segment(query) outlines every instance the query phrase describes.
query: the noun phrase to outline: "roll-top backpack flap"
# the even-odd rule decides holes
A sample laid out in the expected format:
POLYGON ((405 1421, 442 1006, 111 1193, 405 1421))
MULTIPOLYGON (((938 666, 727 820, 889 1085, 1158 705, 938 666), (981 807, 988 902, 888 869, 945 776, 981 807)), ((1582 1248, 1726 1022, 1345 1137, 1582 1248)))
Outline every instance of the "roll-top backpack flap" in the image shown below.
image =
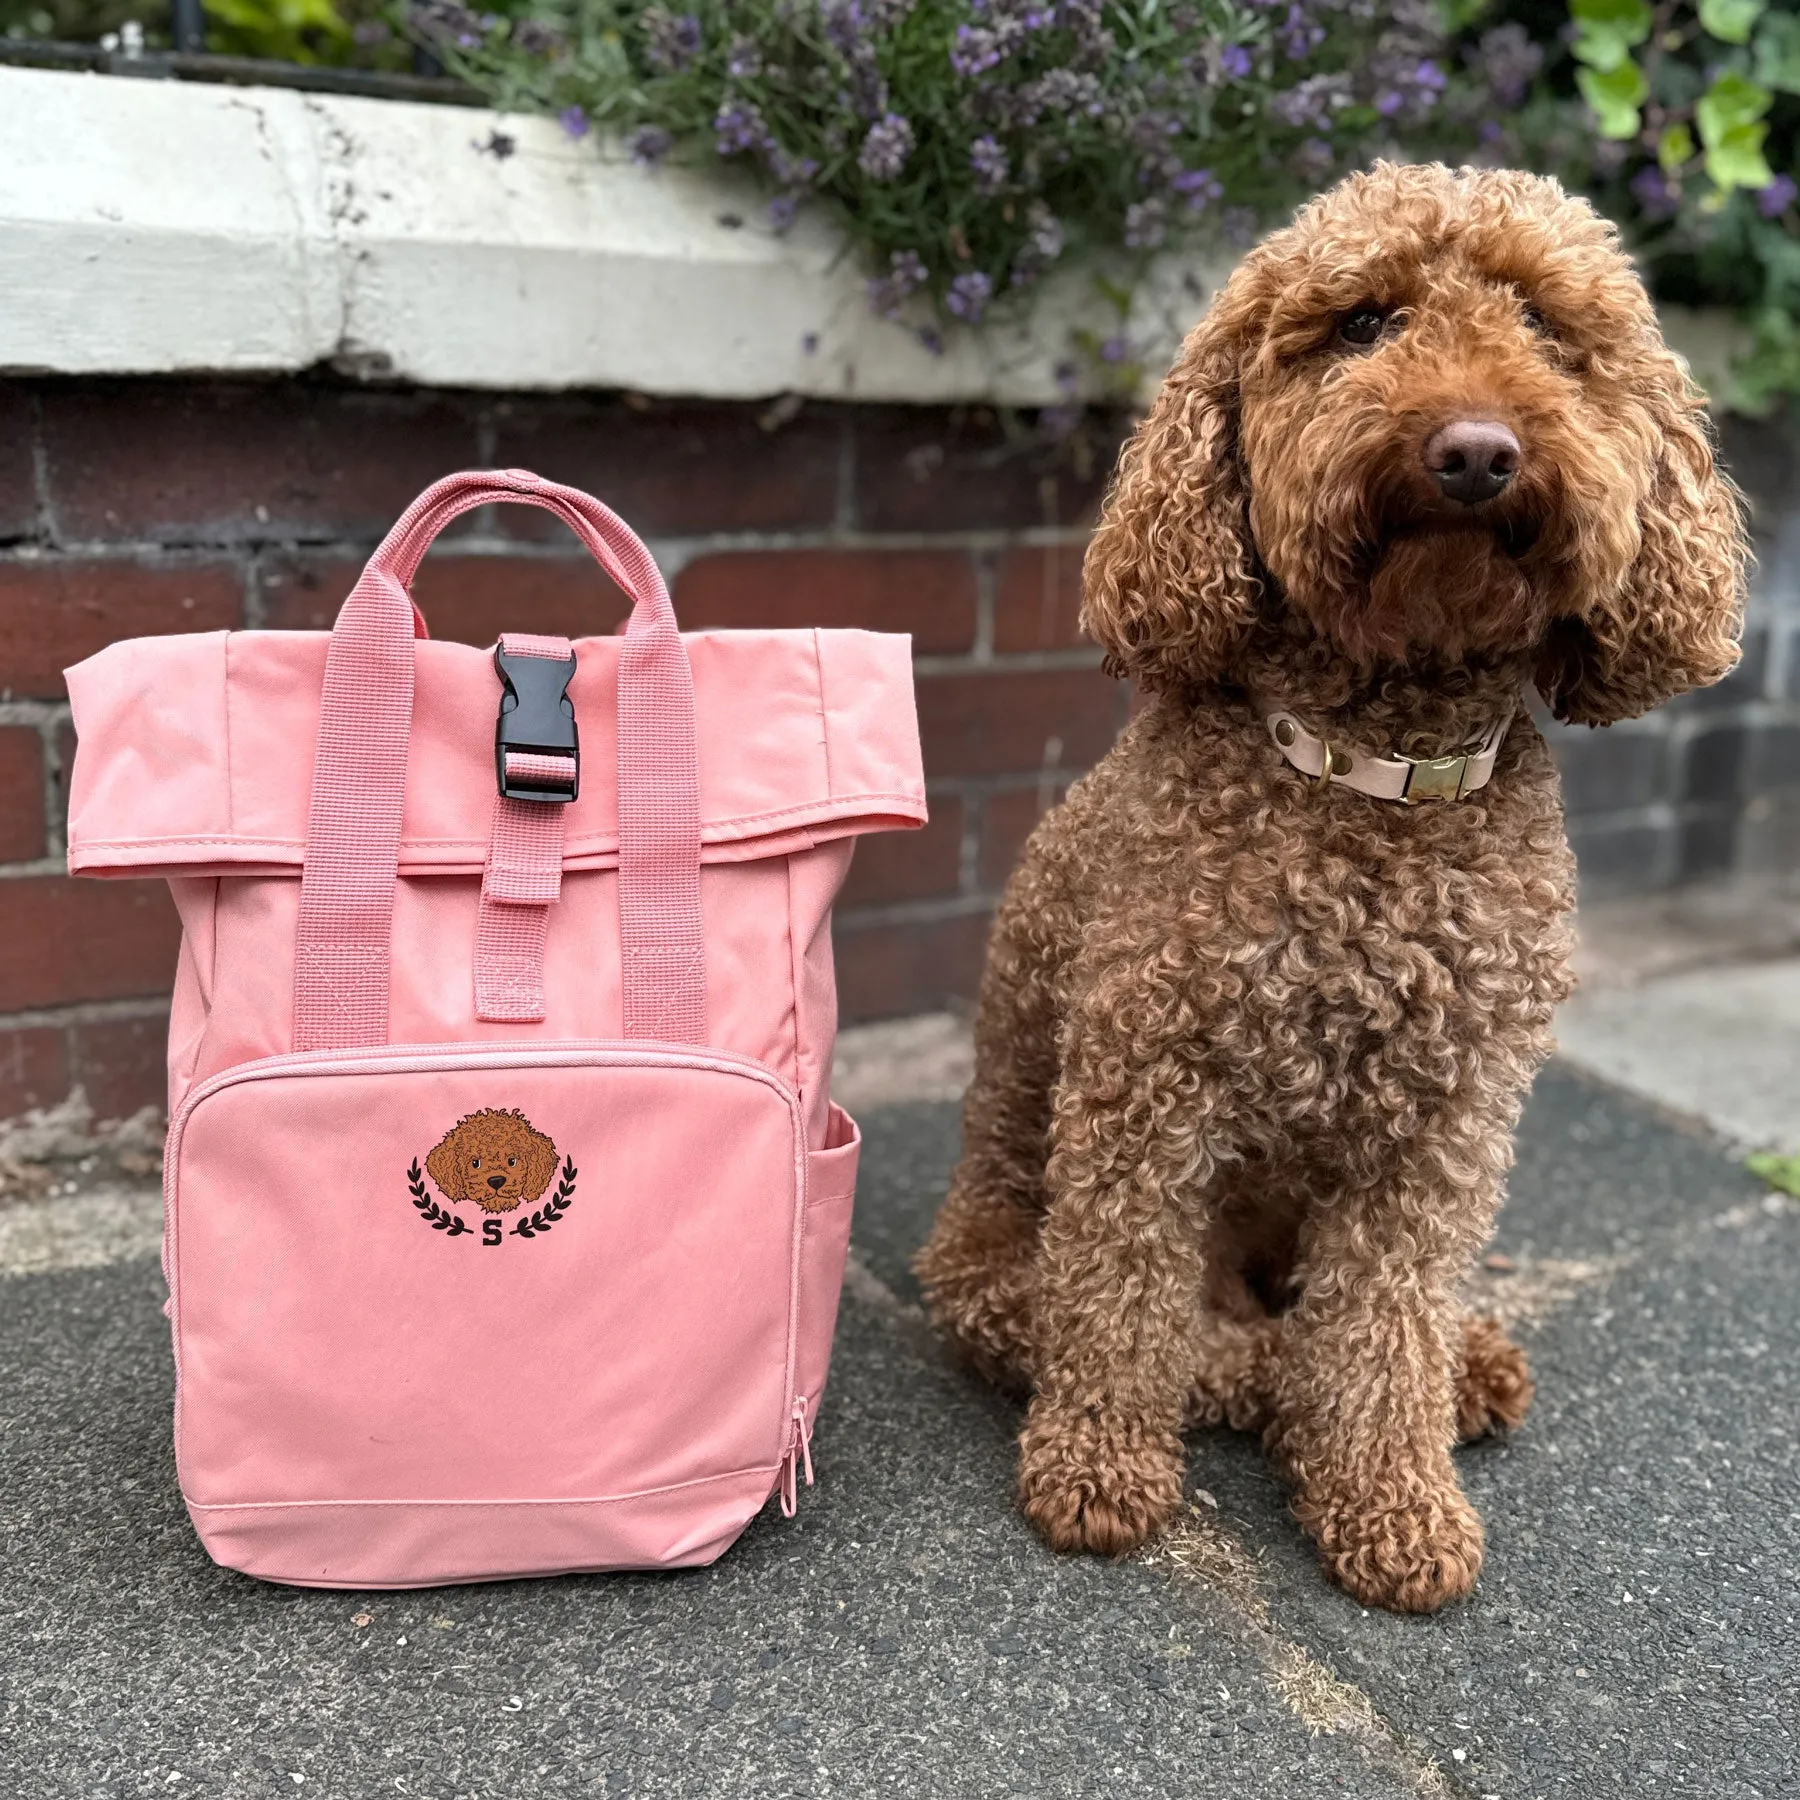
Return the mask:
POLYGON ((630 529, 590 496, 511 471, 450 477, 410 507, 370 562, 330 635, 247 633, 118 645, 69 673, 80 741, 71 802, 70 865, 77 873, 170 875, 188 934, 174 1004, 167 1256, 177 1368, 177 1465, 194 1524, 217 1560, 268 1579, 326 1585, 389 1586, 708 1561, 774 1493, 792 1511, 810 1461, 848 1235, 858 1138, 826 1089, 834 1027, 828 915, 855 834, 924 820, 905 640, 840 631, 679 634, 660 574, 630 529), (541 505, 566 521, 635 604, 624 638, 504 638, 496 653, 428 641, 408 587, 433 535, 460 512, 501 499, 541 505))

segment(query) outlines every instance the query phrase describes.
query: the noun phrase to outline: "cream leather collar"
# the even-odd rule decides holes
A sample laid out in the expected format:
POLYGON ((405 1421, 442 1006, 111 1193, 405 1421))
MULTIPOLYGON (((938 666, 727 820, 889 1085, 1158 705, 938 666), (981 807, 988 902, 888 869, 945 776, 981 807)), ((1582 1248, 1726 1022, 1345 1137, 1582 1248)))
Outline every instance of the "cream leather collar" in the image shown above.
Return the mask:
POLYGON ((1277 710, 1266 714, 1266 724, 1272 739, 1290 766, 1315 779, 1317 786, 1339 785, 1372 797, 1414 804, 1428 800, 1454 800, 1475 792, 1488 783, 1513 714, 1508 710, 1473 751, 1434 759, 1416 759, 1395 755, 1373 755, 1336 745, 1308 731, 1292 713, 1277 710))

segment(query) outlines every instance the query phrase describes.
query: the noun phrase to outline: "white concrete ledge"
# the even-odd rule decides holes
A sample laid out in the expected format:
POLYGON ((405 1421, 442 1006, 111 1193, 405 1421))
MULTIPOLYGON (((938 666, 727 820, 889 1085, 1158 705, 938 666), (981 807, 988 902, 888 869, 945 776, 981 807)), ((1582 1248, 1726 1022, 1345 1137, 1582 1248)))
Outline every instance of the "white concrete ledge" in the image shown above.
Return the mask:
MULTIPOLYGON (((319 366, 420 384, 505 389, 624 388, 653 393, 755 398, 793 392, 816 397, 1049 404, 1062 397, 1054 371, 1093 283, 1074 277, 1045 299, 1032 331, 954 332, 942 356, 867 311, 862 270, 819 212, 780 237, 766 227, 763 197, 727 172, 643 171, 617 150, 571 140, 554 121, 411 103, 0 67, 0 370, 71 373, 288 372, 319 366), (497 131, 513 145, 505 157, 488 148, 497 131)), ((1172 270, 1157 296, 1165 316, 1133 322, 1160 365, 1204 302, 1204 285, 1172 270)))
MULTIPOLYGON (((1016 327, 952 333, 942 356, 867 311, 862 269, 818 210, 782 237, 765 227, 762 196, 727 171, 640 170, 619 151, 569 139, 554 121, 411 103, 0 66, 0 371, 74 373, 285 373, 322 366, 382 380, 495 389, 623 388, 658 394, 752 399, 781 394, 934 403, 983 400, 1032 407, 1066 398, 1055 376, 1077 321, 1107 336, 1118 327, 1089 276, 1073 271, 1049 285, 1025 333, 1016 327), (496 131, 513 146, 504 157, 491 148, 496 131)), ((1144 290, 1127 332, 1154 384, 1222 271, 1172 262, 1144 290)), ((1729 345, 1704 319, 1677 334, 1704 380, 1716 381, 1729 345)))

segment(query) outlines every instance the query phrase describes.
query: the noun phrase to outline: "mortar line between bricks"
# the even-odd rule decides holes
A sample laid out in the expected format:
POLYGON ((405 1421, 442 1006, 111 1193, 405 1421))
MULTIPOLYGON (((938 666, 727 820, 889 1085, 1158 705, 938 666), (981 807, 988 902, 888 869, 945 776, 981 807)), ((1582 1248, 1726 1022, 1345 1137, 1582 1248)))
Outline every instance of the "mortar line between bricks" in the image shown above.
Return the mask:
POLYGON ((169 997, 165 995, 100 1001, 77 1002, 61 1007, 29 1009, 0 1015, 0 1031, 26 1029, 54 1029, 83 1024, 167 1018, 170 1004, 169 997))
POLYGON ((998 898, 997 892, 981 891, 843 909, 836 914, 837 923, 847 930, 896 924, 931 923, 946 919, 975 915, 991 910, 998 898))
MULTIPOLYGON (((851 529, 833 525, 809 529, 722 532, 698 534, 645 530, 640 533, 659 560, 666 555, 688 561, 707 554, 738 551, 851 550, 951 550, 971 552, 1084 545, 1088 532, 1038 526, 980 528, 944 531, 851 529)), ((0 548, 0 561, 45 562, 68 560, 134 561, 149 557, 228 556, 300 551, 366 561, 380 538, 279 530, 221 536, 56 540, 50 543, 16 539, 0 548)), ((432 554, 447 557, 512 557, 570 562, 589 560, 575 539, 508 537, 489 532, 473 531, 439 541, 432 554)))

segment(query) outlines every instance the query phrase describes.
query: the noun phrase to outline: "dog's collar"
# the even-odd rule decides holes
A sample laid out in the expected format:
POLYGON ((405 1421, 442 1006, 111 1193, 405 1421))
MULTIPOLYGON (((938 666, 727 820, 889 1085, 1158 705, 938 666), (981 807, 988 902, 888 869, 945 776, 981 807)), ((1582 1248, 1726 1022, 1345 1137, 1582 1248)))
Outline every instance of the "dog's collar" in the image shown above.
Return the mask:
POLYGON ((1266 724, 1273 742, 1290 765, 1314 779, 1317 786, 1339 785, 1372 797, 1414 804, 1429 800, 1455 800, 1479 790, 1489 781, 1513 715, 1509 708, 1473 751, 1429 760, 1393 755, 1374 755, 1344 747, 1312 733, 1290 712, 1277 710, 1266 713, 1266 724))

